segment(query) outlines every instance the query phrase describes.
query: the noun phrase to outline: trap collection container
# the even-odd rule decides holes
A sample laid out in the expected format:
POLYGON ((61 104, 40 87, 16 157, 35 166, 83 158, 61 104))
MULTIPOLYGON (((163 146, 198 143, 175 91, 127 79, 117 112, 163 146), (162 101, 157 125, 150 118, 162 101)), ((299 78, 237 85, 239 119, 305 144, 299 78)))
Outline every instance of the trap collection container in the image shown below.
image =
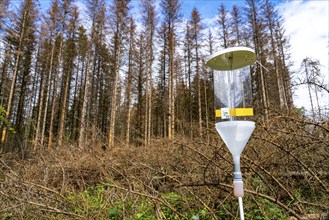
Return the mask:
POLYGON ((231 47, 223 50, 209 57, 207 64, 207 66, 214 70, 214 84, 215 110, 216 122, 238 120, 246 120, 254 114, 252 106, 252 89, 251 82, 250 65, 256 61, 256 55, 252 49, 245 47, 231 47))

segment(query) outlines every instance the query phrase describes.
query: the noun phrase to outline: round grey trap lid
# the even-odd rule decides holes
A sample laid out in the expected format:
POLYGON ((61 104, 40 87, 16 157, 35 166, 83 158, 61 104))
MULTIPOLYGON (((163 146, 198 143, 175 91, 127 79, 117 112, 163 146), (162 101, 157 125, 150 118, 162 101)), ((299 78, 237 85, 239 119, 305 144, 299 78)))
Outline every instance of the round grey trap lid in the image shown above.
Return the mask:
POLYGON ((230 47, 232 48, 227 48, 218 52, 214 54, 209 57, 207 62, 206 65, 212 69, 221 71, 225 71, 239 69, 253 64, 256 60, 256 56, 255 51, 251 49, 246 47, 230 47))

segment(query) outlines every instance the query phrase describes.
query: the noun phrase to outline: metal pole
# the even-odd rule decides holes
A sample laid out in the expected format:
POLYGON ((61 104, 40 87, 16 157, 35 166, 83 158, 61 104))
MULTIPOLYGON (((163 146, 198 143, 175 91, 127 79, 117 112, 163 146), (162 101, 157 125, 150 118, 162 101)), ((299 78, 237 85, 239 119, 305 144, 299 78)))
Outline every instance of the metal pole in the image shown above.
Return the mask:
POLYGON ((240 220, 244 220, 244 215, 243 204, 242 197, 238 197, 239 206, 240 214, 240 220))

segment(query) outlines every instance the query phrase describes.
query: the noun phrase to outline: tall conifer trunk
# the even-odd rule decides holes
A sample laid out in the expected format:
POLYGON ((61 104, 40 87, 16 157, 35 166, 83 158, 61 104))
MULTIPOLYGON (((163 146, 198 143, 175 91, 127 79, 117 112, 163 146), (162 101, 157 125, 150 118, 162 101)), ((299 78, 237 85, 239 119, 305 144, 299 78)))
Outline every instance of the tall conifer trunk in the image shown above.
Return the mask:
POLYGON ((53 42, 51 51, 50 56, 50 61, 48 74, 47 83, 43 88, 42 91, 43 89, 40 99, 40 106, 38 116, 38 121, 36 131, 35 143, 37 144, 40 140, 40 144, 43 145, 46 122, 48 107, 50 92, 51 85, 52 73, 53 63, 55 46, 55 42, 53 42), (46 95, 45 100, 45 104, 43 117, 41 117, 42 115, 42 111, 44 96, 45 93, 46 95), (46 86, 46 90, 45 88, 46 86), (42 121, 42 125, 41 123, 42 121))
POLYGON ((91 49, 91 41, 89 42, 87 42, 87 59, 85 69, 85 76, 83 92, 82 105, 80 116, 80 125, 79 134, 78 145, 80 149, 81 147, 82 149, 85 138, 86 120, 86 113, 88 102, 88 96, 90 84, 89 82, 90 80, 90 70, 91 54, 92 54, 91 49))
POLYGON ((126 94, 126 112, 127 110, 126 119, 126 128, 125 144, 128 146, 130 142, 130 138, 131 120, 131 96, 132 78, 133 78, 132 74, 133 69, 132 68, 134 49, 134 43, 135 37, 134 33, 135 29, 135 25, 133 20, 131 17, 130 22, 130 36, 129 40, 128 67, 127 79, 126 94))
MULTIPOLYGON (((26 22, 26 19, 28 11, 26 10, 25 9, 22 21, 22 26, 20 30, 19 43, 16 53, 15 63, 14 68, 11 85, 10 88, 9 96, 7 106, 6 112, 6 116, 5 116, 7 121, 10 121, 10 119, 12 104, 14 96, 14 92, 16 80, 18 72, 19 64, 22 51, 22 46, 26 22)), ((2 145, 5 142, 7 130, 8 129, 7 126, 5 126, 2 131, 1 140, 2 145)))
POLYGON ((52 95, 51 112, 49 128, 48 144, 48 148, 49 150, 52 146, 53 136, 53 127, 56 110, 57 95, 57 91, 59 82, 59 75, 61 59, 62 54, 63 40, 63 33, 60 40, 60 41, 58 57, 57 58, 57 66, 55 74, 55 78, 52 95))
POLYGON ((110 114, 110 124, 108 138, 108 145, 110 148, 114 146, 115 125, 116 117, 117 96, 117 95, 119 76, 119 72, 121 56, 121 34, 120 27, 117 26, 117 32, 115 38, 115 55, 114 53, 115 61, 114 78, 112 94, 111 98, 112 98, 110 114))

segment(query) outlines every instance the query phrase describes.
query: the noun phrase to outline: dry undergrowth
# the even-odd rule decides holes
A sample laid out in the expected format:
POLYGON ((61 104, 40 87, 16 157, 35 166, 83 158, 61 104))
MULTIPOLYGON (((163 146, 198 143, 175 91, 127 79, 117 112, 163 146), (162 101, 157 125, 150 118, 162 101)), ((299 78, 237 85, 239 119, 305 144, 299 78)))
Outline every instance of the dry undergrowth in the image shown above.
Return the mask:
MULTIPOLYGON (((236 199, 232 195, 232 167, 231 156, 216 133, 212 130, 204 132, 203 137, 188 139, 178 136, 173 140, 153 140, 151 146, 126 146, 121 144, 112 149, 103 151, 101 143, 86 143, 84 150, 71 144, 59 149, 33 151, 29 148, 25 149, 24 157, 14 153, 1 153, 0 158, 0 216, 4 219, 171 219, 191 219, 191 216, 203 219, 238 219, 236 199)), ((243 155, 241 164, 244 177, 246 193, 244 199, 246 219, 283 219, 292 216, 302 220, 305 214, 320 213, 329 213, 329 124, 309 122, 302 118, 273 117, 266 125, 259 123, 243 155)), ((321 215, 316 215, 318 220, 321 215)))

